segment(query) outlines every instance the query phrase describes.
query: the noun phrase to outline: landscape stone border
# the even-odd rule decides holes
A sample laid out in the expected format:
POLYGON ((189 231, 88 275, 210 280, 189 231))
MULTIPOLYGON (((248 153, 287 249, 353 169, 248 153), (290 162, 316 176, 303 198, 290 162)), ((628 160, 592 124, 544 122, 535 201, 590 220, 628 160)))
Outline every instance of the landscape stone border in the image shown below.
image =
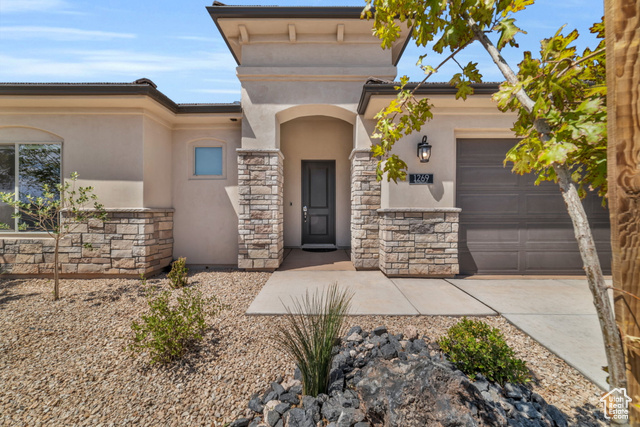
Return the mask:
POLYGON ((419 337, 416 328, 408 327, 404 334, 392 335, 383 325, 368 332, 354 325, 334 350, 328 392, 315 397, 303 395, 300 370, 296 369, 293 379, 284 382, 282 376, 261 393, 254 393, 248 404, 250 416, 234 420, 228 427, 315 427, 322 424, 331 427, 370 427, 376 425, 395 427, 408 427, 430 425, 508 425, 514 427, 564 427, 568 425, 564 413, 525 386, 507 383, 503 386, 490 381, 478 374, 474 383, 448 360, 437 343, 419 337))

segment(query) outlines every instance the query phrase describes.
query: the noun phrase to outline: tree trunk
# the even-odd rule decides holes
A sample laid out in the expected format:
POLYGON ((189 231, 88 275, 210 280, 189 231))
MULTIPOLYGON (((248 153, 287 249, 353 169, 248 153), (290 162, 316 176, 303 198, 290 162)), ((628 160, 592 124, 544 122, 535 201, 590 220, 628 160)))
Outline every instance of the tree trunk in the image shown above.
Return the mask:
POLYGON ((55 239, 54 258, 54 301, 57 301, 59 298, 59 268, 60 270, 59 261, 59 243, 60 237, 56 235, 55 239))
POLYGON ((605 6, 607 54, 608 118, 608 166, 609 206, 611 225, 611 237, 613 257, 613 285, 627 293, 615 292, 615 312, 625 348, 628 394, 633 400, 630 406, 631 424, 640 424, 640 411, 635 405, 640 404, 640 346, 629 337, 640 337, 640 301, 630 295, 640 296, 640 85, 640 0, 605 0, 605 6))
POLYGON ((607 288, 601 268, 588 220, 576 188, 572 181, 570 172, 566 166, 559 165, 554 168, 558 177, 558 182, 566 205, 573 224, 575 236, 578 244, 589 286, 593 296, 593 301, 600 323, 604 341, 608 365, 610 386, 618 387, 626 387, 624 355, 613 311, 607 292, 607 288))
MULTIPOLYGON (((599 320, 604 341, 609 373, 609 384, 611 389, 627 387, 623 368, 625 361, 621 341, 616 327, 614 314, 607 294, 604 280, 591 231, 587 218, 576 189, 571 180, 571 175, 565 165, 556 165, 555 169, 559 179, 560 188, 573 224, 575 234, 590 289, 594 299, 594 304, 599 320)), ((518 82, 516 75, 484 32, 470 19, 469 23, 473 27, 476 37, 487 51, 508 82, 514 84, 518 82)), ((533 123, 543 142, 549 140, 550 129, 545 120, 537 120, 533 123)), ((516 96, 521 105, 531 113, 534 103, 524 90, 520 90, 516 96)))

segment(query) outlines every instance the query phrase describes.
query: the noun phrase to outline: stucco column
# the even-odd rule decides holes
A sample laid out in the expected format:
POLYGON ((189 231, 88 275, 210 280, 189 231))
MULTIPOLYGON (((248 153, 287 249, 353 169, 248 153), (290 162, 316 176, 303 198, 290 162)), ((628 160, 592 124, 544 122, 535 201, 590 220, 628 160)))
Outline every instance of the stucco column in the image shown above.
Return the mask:
POLYGON ((377 160, 373 158, 369 149, 354 149, 350 155, 351 165, 351 260, 357 270, 379 269, 379 216, 377 212, 380 208, 381 198, 381 185, 376 179, 376 170, 377 160))
POLYGON ((250 270, 277 269, 282 262, 284 249, 283 240, 283 156, 279 149, 238 149, 238 169, 239 219, 238 229, 239 235, 239 244, 238 267, 250 270))

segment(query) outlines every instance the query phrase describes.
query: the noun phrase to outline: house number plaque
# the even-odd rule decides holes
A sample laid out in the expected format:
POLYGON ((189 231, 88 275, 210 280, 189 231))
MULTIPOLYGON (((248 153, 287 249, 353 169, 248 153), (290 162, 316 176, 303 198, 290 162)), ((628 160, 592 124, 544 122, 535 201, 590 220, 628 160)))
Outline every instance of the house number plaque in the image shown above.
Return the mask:
POLYGON ((434 175, 432 174, 409 174, 409 184, 433 184, 434 175))

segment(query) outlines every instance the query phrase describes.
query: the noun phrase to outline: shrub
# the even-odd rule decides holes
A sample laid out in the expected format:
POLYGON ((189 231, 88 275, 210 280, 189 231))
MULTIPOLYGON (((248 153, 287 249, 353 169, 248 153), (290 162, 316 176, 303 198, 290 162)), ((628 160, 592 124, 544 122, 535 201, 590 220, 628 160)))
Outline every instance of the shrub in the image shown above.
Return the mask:
POLYGON ((528 381, 529 373, 524 361, 516 358, 513 350, 509 347, 500 331, 481 321, 475 321, 463 318, 460 322, 449 329, 446 336, 439 339, 438 343, 443 351, 447 354, 450 360, 463 372, 473 379, 478 372, 490 380, 502 384, 506 382, 521 383, 528 381))
POLYGON ((188 285, 188 269, 186 266, 186 257, 181 257, 172 263, 172 268, 168 274, 171 284, 173 288, 182 288, 188 285))
POLYGON ((302 373, 303 393, 315 397, 321 393, 326 393, 328 387, 332 358, 332 351, 343 332, 344 319, 349 311, 352 294, 339 289, 336 283, 323 292, 318 291, 311 297, 308 292, 301 301, 297 299, 293 299, 293 309, 286 307, 287 313, 284 322, 277 327, 275 340, 294 361, 302 373))
POLYGON ((204 298, 200 291, 187 288, 183 288, 174 305, 170 305, 171 291, 158 292, 154 290, 149 290, 147 298, 149 309, 148 313, 141 316, 141 322, 134 321, 131 326, 134 336, 129 348, 134 353, 149 351, 150 363, 167 363, 183 356, 193 344, 203 339, 203 335, 207 327, 205 319, 207 314, 215 316, 222 307, 214 297, 204 298))

